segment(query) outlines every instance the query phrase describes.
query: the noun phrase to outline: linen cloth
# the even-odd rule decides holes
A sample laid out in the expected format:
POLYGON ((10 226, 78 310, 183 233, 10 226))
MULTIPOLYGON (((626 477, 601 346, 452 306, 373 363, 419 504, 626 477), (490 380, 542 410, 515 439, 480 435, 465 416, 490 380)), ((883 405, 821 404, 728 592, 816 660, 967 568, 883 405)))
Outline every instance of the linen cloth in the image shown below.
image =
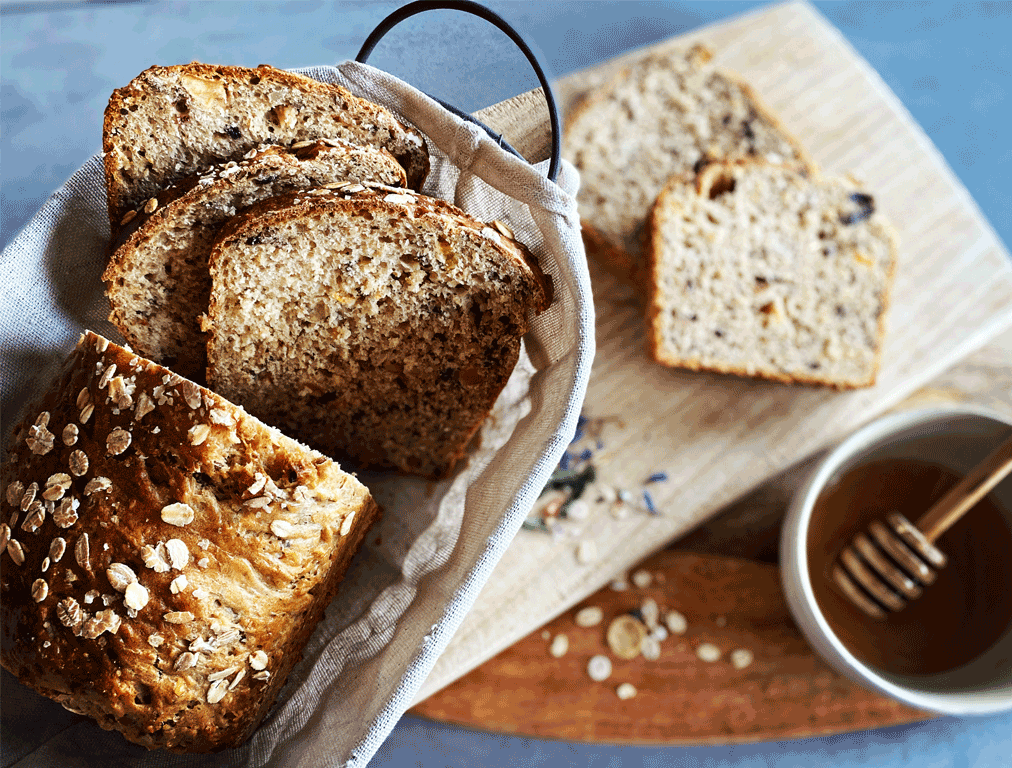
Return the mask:
MULTIPOLYGON (((337 84, 387 107, 428 136, 433 167, 423 192, 451 201, 481 220, 505 220, 537 257, 554 284, 555 303, 533 321, 519 365, 483 427, 479 444, 456 474, 438 484, 375 473, 359 474, 385 509, 383 521, 370 535, 273 709, 247 745, 213 755, 178 755, 147 751, 33 693, 3 671, 2 756, 3 766, 100 765, 145 766, 364 766, 403 714, 529 511, 573 435, 589 376, 595 342, 592 298, 575 201, 578 173, 564 161, 556 185, 545 178, 547 162, 532 166, 503 150, 481 128, 458 118, 413 87, 368 65, 346 62, 338 66, 299 70, 314 79, 337 84)), ((108 307, 100 278, 109 237, 101 156, 94 156, 56 192, 0 257, 0 373, 5 441, 20 407, 48 385, 51 375, 86 327, 121 342, 107 319, 108 307)))

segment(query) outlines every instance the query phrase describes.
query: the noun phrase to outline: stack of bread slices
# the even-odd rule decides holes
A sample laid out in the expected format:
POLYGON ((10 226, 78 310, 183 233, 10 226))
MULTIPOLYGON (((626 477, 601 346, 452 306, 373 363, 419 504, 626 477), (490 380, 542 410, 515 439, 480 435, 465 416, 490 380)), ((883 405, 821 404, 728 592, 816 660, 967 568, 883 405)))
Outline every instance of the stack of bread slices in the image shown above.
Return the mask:
POLYGON ((425 138, 384 109, 341 88, 267 66, 252 69, 196 64, 150 68, 111 96, 104 125, 105 172, 114 249, 104 274, 114 323, 134 350, 208 386, 320 450, 361 467, 389 468, 436 479, 450 472, 500 392, 516 362, 529 314, 546 308, 552 291, 533 257, 504 223, 483 224, 449 204, 419 194, 430 164, 425 138))
POLYGON ((845 389, 873 385, 876 378, 888 296, 896 259, 895 235, 876 207, 874 197, 849 179, 823 177, 813 160, 741 78, 715 67, 705 46, 647 54, 587 96, 568 117, 564 147, 581 174, 582 184, 578 198, 587 249, 613 273, 634 282, 645 295, 650 349, 655 360, 671 366, 845 389))

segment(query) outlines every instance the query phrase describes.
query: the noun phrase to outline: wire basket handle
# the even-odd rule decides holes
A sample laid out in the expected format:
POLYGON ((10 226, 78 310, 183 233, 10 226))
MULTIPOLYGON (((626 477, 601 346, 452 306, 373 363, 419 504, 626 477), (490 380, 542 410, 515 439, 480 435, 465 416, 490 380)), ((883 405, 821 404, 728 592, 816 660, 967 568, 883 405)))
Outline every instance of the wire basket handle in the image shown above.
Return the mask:
MULTIPOLYGON (((455 10, 471 14, 492 23, 507 35, 521 50, 535 71, 547 102, 551 128, 551 154, 547 178, 553 182, 557 181, 561 155, 561 142, 560 123, 557 105, 551 86, 536 56, 520 34, 500 16, 486 7, 472 0, 417 0, 406 5, 387 16, 366 39, 356 57, 357 62, 364 63, 382 37, 401 21, 422 12, 432 10, 455 10)), ((481 127, 502 147, 519 158, 525 159, 496 132, 485 124, 459 109, 435 97, 431 97, 450 112, 481 127)))

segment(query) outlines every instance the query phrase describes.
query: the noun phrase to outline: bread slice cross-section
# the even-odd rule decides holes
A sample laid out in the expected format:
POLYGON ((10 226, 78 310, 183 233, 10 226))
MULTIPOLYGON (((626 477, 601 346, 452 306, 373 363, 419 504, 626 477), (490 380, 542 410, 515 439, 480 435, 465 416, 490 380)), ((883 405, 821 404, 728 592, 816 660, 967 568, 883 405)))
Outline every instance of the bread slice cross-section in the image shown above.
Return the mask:
POLYGON ((873 385, 876 376, 890 286, 897 258, 894 231, 876 209, 875 199, 848 180, 812 178, 802 169, 751 161, 710 164, 697 177, 672 180, 657 199, 648 225, 652 291, 648 308, 649 332, 654 358, 667 365, 845 389, 873 385))
POLYGON ((155 196, 128 218, 120 234, 121 241, 104 272, 112 320, 134 350, 189 377, 203 381, 206 367, 206 338, 200 327, 200 319, 207 309, 211 285, 207 262, 216 231, 237 212, 274 195, 298 189, 353 180, 369 180, 397 186, 405 182, 405 171, 386 150, 332 140, 298 142, 290 149, 270 145, 249 151, 244 158, 206 169, 202 176, 191 176, 155 196))
POLYGON ((223 227, 210 258, 212 281, 208 379, 216 389, 322 451, 364 467, 388 468, 432 478, 445 476, 458 461, 512 372, 531 316, 549 306, 552 287, 535 260, 502 223, 485 225, 445 202, 389 187, 350 185, 339 190, 291 193, 256 206, 223 227))

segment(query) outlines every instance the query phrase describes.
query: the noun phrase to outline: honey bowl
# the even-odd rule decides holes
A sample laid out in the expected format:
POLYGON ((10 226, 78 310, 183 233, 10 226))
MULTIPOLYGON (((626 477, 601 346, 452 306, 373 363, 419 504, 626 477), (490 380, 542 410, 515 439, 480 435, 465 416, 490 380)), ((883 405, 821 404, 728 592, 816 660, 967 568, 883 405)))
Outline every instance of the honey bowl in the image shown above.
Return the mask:
POLYGON ((794 495, 781 531, 780 556, 783 589, 793 617, 810 644, 834 669, 858 683, 914 707, 950 715, 988 714, 1012 709, 1012 477, 1006 478, 936 543, 950 561, 918 599, 883 621, 874 621, 836 590, 829 574, 842 548, 872 521, 896 509, 913 521, 1012 432, 1012 421, 986 410, 953 406, 895 413, 881 418, 858 430, 825 456, 794 495))

